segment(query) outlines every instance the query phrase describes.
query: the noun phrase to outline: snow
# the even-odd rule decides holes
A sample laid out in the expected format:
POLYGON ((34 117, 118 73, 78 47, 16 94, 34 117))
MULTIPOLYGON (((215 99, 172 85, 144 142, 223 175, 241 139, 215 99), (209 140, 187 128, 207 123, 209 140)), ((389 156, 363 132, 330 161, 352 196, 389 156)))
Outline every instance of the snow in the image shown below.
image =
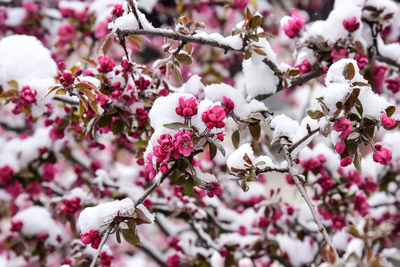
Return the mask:
MULTIPOLYGON (((117 29, 125 30, 134 29, 139 29, 139 24, 134 14, 132 13, 128 13, 118 18, 113 22, 109 22, 108 28, 113 30, 114 33, 117 29)), ((154 28, 150 22, 146 19, 145 15, 138 10, 136 10, 143 29, 154 29, 154 28)))
POLYGON ((276 235, 276 239, 279 244, 279 247, 284 251, 288 253, 290 263, 294 266, 302 266, 309 263, 313 261, 314 256, 319 249, 317 245, 311 246, 309 240, 305 239, 301 241, 295 238, 291 238, 290 236, 286 235, 276 235), (307 251, 307 253, 299 253, 299 251, 307 251))
POLYGON ((94 229, 95 230, 103 231, 106 229, 116 216, 120 215, 121 216, 125 215, 126 216, 132 215, 134 211, 134 203, 130 198, 126 198, 122 200, 116 200, 111 202, 103 203, 93 207, 87 207, 80 213, 78 221, 79 226, 82 233, 86 233, 90 230, 94 229))
POLYGON ((332 83, 349 84, 356 81, 359 82, 368 83, 359 72, 360 72, 358 65, 356 60, 348 58, 344 58, 337 61, 330 66, 326 75, 325 82, 326 86, 327 86, 332 83), (349 63, 353 64, 355 71, 355 76, 350 80, 345 79, 343 75, 343 71, 347 64, 351 64, 349 63))
POLYGON ((233 87, 229 85, 224 83, 219 84, 215 84, 209 85, 204 88, 205 93, 205 97, 215 102, 223 102, 223 96, 230 98, 235 104, 233 112, 241 118, 245 118, 249 117, 253 113, 259 111, 263 111, 268 110, 263 103, 254 99, 250 101, 246 101, 244 97, 240 91, 233 87))
MULTIPOLYGON (((249 98, 253 98, 260 95, 272 94, 276 92, 277 86, 279 82, 279 79, 269 67, 263 62, 253 62, 251 58, 250 59, 244 60, 242 64, 245 81, 248 97, 249 98)), ((251 56, 253 57, 255 53, 251 56)))
POLYGON ((381 37, 380 38, 380 34, 377 38, 378 48, 380 54, 384 57, 390 58, 399 64, 400 64, 400 45, 399 43, 395 43, 385 44, 381 37))
POLYGON ((207 182, 205 183, 209 183, 216 182, 217 181, 216 177, 212 174, 205 172, 204 172, 198 167, 194 167, 194 169, 196 173, 196 177, 202 181, 207 182))
POLYGON ((220 45, 224 45, 229 46, 236 50, 240 50, 243 46, 243 42, 239 35, 231 36, 224 37, 224 36, 218 33, 213 33, 209 34, 205 32, 201 31, 197 31, 197 33, 193 35, 193 37, 197 37, 205 39, 214 41, 220 44, 220 45))
MULTIPOLYGON (((319 126, 317 121, 312 119, 309 117, 305 117, 301 122, 298 130, 296 133, 293 137, 292 141, 293 143, 297 143, 299 141, 308 134, 307 126, 309 126, 310 131, 317 129, 319 126)), ((316 133, 309 138, 304 141, 291 152, 292 156, 296 155, 312 141, 314 137, 318 135, 318 133, 316 133)))
POLYGON ((155 5, 157 4, 158 0, 138 0, 138 4, 139 4, 138 6, 139 8, 144 10, 148 13, 151 13, 155 5))
POLYGON ((8 8, 7 11, 7 18, 4 23, 8 26, 11 27, 16 27, 22 24, 26 16, 26 11, 24 8, 20 7, 15 7, 13 8, 8 8))
POLYGON ((4 88, 9 88, 8 81, 15 80, 19 83, 21 89, 23 85, 28 85, 30 80, 51 78, 57 74, 57 67, 53 59, 51 58, 50 51, 43 46, 40 41, 34 37, 25 35, 13 35, 3 38, 0 42, 0 58, 2 59, 0 62, 0 85, 4 88))
POLYGON ((321 37, 328 42, 329 45, 333 45, 335 43, 340 39, 346 39, 349 33, 342 24, 344 19, 348 19, 355 16, 360 24, 360 28, 352 33, 353 39, 366 43, 363 40, 361 35, 363 26, 361 22, 362 5, 357 5, 357 3, 352 1, 347 1, 340 4, 336 4, 334 8, 330 13, 326 20, 319 20, 312 23, 306 26, 307 31, 306 32, 301 39, 303 41, 308 39, 313 38, 321 37))
POLYGON ((90 76, 84 76, 86 77, 82 77, 81 76, 80 81, 85 81, 90 83, 94 85, 98 88, 100 88, 101 84, 100 80, 94 77, 90 76))
POLYGON ((226 163, 229 169, 235 168, 238 169, 247 169, 245 161, 244 162, 243 158, 246 153, 254 164, 254 153, 250 143, 247 143, 242 145, 229 156, 226 163))
POLYGON ((274 129, 272 142, 280 141, 279 140, 280 137, 287 137, 291 140, 296 134, 299 128, 299 123, 296 121, 290 118, 284 114, 280 114, 282 115, 278 115, 273 118, 270 124, 271 128, 274 129))
MULTIPOLYGON (((39 148, 46 148, 51 149, 53 143, 49 136, 49 132, 50 128, 38 128, 33 135, 28 137, 24 139, 20 139, 16 138, 11 140, 9 140, 0 146, 0 166, 8 164, 17 172, 23 169, 35 159, 39 157, 39 148)), ((58 146, 54 146, 52 150, 57 150, 58 146)), ((0 142, 2 142, 1 138, 0 142)))
POLYGON ((59 225, 54 221, 49 212, 46 208, 38 206, 33 206, 19 212, 13 217, 13 221, 22 221, 23 225, 21 231, 22 234, 28 237, 33 237, 41 233, 47 233, 50 237, 45 241, 54 245, 58 244, 57 236, 61 235, 61 229, 59 225))
POLYGON ((150 213, 148 209, 142 204, 141 204, 136 207, 136 208, 141 210, 146 217, 153 223, 155 219, 155 215, 152 213, 150 213))

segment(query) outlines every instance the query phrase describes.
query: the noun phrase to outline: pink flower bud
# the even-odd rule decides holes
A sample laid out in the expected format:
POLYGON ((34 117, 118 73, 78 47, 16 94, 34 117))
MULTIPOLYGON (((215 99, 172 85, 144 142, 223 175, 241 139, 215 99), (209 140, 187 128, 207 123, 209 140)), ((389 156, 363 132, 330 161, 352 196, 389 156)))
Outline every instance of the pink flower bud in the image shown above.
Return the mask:
POLYGON ((386 113, 385 112, 382 116, 381 123, 384 128, 389 130, 390 129, 391 129, 396 125, 397 121, 388 117, 386 113))
POLYGON ((220 139, 221 143, 224 139, 224 134, 222 132, 218 132, 220 133, 217 133, 217 137, 219 141, 220 139))
POLYGON ((343 20, 343 25, 348 32, 353 32, 357 30, 360 26, 360 23, 358 22, 356 17, 351 17, 351 18, 343 20))
POLYGON ((363 54, 356 54, 354 57, 354 58, 357 62, 357 64, 360 70, 364 69, 365 65, 367 65, 369 62, 368 58, 363 54))
POLYGON ((382 145, 377 144, 376 146, 375 144, 375 151, 373 155, 373 160, 383 165, 387 164, 388 163, 392 160, 392 154, 391 150, 388 149, 381 146, 382 145))
POLYGON ((352 159, 350 157, 346 157, 344 158, 340 161, 340 165, 341 167, 345 167, 351 164, 352 163, 352 159))
POLYGON ((113 9, 112 12, 113 17, 117 17, 115 18, 122 16, 124 12, 124 11, 121 4, 116 4, 113 9))
POLYGON ((216 105, 212 107, 210 106, 207 111, 205 111, 202 115, 202 119, 203 121, 209 129, 217 128, 221 128, 225 126, 225 123, 222 121, 224 120, 226 116, 225 112, 220 105, 216 105))
POLYGON ((387 88, 393 92, 393 94, 395 94, 400 91, 400 78, 398 77, 392 79, 388 79, 384 82, 387 84, 387 88))
POLYGON ((224 112, 225 110, 226 115, 227 115, 234 109, 235 105, 233 101, 229 98, 225 96, 223 96, 223 103, 225 107, 224 112))
POLYGON ((66 67, 66 65, 64 61, 62 61, 58 63, 58 69, 60 72, 64 71, 64 70, 66 67))
POLYGON ((292 16, 286 23, 283 27, 283 29, 285 33, 289 38, 293 39, 300 31, 303 27, 304 25, 304 21, 300 18, 296 16, 292 16))
POLYGON ((350 135, 352 128, 351 122, 346 118, 345 119, 344 117, 335 122, 334 126, 333 124, 333 129, 338 132, 342 132, 339 136, 339 138, 343 140, 344 139, 348 137, 350 135))
POLYGON ((346 147, 345 143, 343 142, 337 142, 335 146, 335 149, 338 154, 342 154, 344 151, 346 147))
POLYGON ((186 99, 183 98, 185 97, 180 97, 179 100, 179 106, 175 109, 176 113, 180 116, 187 117, 192 117, 192 116, 197 114, 198 109, 197 108, 197 102, 195 98, 194 97, 186 99))
POLYGON ((92 241, 92 239, 89 233, 84 233, 86 234, 81 234, 81 240, 83 244, 90 244, 92 241))
POLYGON ((99 67, 96 69, 100 72, 105 73, 111 72, 114 69, 115 65, 116 65, 114 60, 112 59, 110 59, 106 56, 100 56, 98 57, 99 67))

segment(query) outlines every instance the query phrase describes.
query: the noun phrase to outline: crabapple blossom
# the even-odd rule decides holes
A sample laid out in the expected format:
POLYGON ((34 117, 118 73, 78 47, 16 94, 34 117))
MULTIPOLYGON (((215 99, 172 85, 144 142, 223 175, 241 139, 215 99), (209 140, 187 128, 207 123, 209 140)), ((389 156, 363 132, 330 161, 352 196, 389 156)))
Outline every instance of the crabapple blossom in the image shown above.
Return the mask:
POLYGON ((359 29, 360 25, 356 17, 353 17, 343 20, 343 25, 348 32, 353 32, 359 29))
POLYGON ((285 33, 288 37, 292 39, 297 36, 303 27, 304 26, 304 22, 301 18, 296 16, 293 16, 289 18, 283 27, 283 29, 285 33))

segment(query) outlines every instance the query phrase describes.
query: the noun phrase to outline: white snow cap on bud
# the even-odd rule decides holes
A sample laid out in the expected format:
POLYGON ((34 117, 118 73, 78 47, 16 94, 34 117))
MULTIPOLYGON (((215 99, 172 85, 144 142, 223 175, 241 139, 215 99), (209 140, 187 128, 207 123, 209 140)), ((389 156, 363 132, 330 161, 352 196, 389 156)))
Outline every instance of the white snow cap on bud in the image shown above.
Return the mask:
POLYGON ((78 221, 79 226, 82 233, 86 233, 90 230, 97 230, 102 231, 106 229, 116 216, 121 215, 129 215, 133 214, 134 210, 134 203, 130 198, 126 198, 122 200, 116 200, 111 202, 99 204, 99 205, 92 207, 85 208, 80 214, 78 221))

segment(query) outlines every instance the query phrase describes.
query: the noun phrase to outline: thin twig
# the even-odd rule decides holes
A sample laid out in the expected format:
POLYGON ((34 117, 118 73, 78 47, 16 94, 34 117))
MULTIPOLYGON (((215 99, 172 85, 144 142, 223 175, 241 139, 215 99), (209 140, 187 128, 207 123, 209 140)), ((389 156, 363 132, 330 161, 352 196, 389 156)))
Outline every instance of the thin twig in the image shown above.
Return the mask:
POLYGON ((114 226, 111 222, 105 233, 97 250, 95 256, 94 256, 92 261, 90 267, 94 267, 96 265, 97 259, 98 258, 105 243, 108 238, 108 237, 114 226))
POLYGON ((294 170, 293 166, 294 164, 289 151, 290 147, 289 145, 285 144, 281 147, 283 147, 284 153, 285 158, 289 165, 288 168, 289 168, 289 172, 299 191, 303 198, 307 204, 318 227, 318 230, 322 233, 325 240, 331 247, 333 250, 335 255, 335 259, 339 259, 337 252, 330 238, 328 233, 323 225, 322 221, 316 209, 315 205, 307 193, 304 186, 299 177, 299 174, 294 170))
POLYGON ((318 128, 316 129, 315 129, 311 131, 297 142, 290 146, 289 150, 288 148, 289 153, 291 153, 293 151, 300 145, 315 134, 315 133, 319 132, 320 129, 318 128))
POLYGON ((290 170, 287 168, 277 168, 267 167, 263 169, 257 169, 256 172, 257 175, 262 173, 271 172, 275 172, 286 173, 290 170))

